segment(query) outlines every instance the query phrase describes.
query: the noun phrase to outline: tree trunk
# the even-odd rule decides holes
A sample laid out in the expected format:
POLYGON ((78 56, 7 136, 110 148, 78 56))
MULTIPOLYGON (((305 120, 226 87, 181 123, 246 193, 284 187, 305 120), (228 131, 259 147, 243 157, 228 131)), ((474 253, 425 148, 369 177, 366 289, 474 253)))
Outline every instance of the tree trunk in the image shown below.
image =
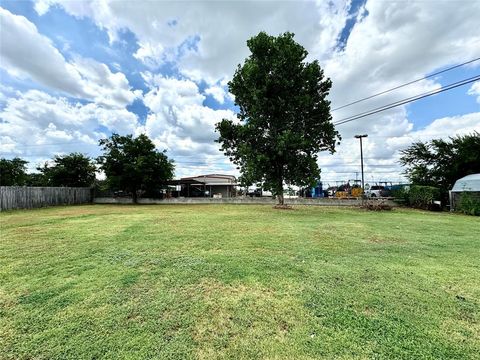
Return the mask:
POLYGON ((283 184, 283 177, 279 179, 278 187, 277 189, 277 193, 278 205, 279 205, 283 206, 284 204, 283 184))
POLYGON ((277 195, 278 201, 278 205, 279 205, 283 206, 284 204, 284 199, 283 190, 282 193, 277 195))
POLYGON ((132 191, 132 195, 133 203, 136 204, 138 203, 138 197, 137 190, 133 190, 135 191, 132 191))

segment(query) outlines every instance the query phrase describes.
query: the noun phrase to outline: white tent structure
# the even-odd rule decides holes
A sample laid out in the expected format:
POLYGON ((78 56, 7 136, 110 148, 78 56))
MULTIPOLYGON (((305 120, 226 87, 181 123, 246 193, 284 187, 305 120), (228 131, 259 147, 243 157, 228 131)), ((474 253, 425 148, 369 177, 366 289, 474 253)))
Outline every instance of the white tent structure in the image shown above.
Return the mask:
POLYGON ((450 207, 451 211, 455 211, 455 207, 461 199, 462 194, 467 193, 476 198, 480 198, 480 173, 476 174, 469 175, 457 180, 454 185, 451 191, 449 192, 450 196, 450 207))

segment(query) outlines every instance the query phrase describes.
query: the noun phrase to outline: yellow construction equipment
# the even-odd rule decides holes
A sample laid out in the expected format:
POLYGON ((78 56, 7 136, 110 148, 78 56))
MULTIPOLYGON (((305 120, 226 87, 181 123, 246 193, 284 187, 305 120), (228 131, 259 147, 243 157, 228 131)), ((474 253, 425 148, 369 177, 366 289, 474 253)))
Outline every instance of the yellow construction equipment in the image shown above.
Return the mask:
POLYGON ((349 196, 348 192, 342 191, 338 191, 335 193, 335 197, 340 198, 347 198, 349 196))
POLYGON ((354 197, 361 197, 363 193, 363 189, 361 188, 355 187, 357 188, 353 188, 351 192, 351 196, 354 197))

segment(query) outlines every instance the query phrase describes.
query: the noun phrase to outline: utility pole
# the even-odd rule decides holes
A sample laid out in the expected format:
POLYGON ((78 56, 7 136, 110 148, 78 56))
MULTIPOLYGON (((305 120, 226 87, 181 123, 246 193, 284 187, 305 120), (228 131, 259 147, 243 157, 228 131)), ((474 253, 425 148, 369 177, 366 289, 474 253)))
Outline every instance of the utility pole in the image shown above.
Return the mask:
POLYGON ((362 134, 364 135, 355 135, 355 138, 359 139, 360 141, 361 162, 361 168, 362 186, 362 200, 365 196, 364 177, 363 155, 363 147, 362 138, 367 137, 369 136, 366 134, 362 134))

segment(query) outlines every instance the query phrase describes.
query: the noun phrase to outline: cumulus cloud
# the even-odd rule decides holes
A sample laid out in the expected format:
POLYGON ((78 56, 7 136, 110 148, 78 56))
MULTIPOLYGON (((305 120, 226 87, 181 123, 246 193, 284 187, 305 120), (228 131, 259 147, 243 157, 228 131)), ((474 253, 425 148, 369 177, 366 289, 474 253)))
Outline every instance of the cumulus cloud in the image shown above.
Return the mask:
POLYGON ((476 102, 480 103, 480 81, 478 81, 474 83, 473 84, 469 90, 468 89, 468 94, 470 95, 477 96, 476 102))
POLYGON ((84 105, 70 102, 67 98, 53 96, 39 90, 30 90, 7 100, 5 106, 0 113, 0 133, 2 133, 0 151, 2 157, 21 156, 35 164, 54 155, 77 151, 83 152, 93 156, 98 155, 98 139, 108 136, 110 132, 125 134, 134 132, 139 126, 137 116, 125 109, 114 109, 100 106, 92 103, 84 105))
MULTIPOLYGON (((425 142, 437 138, 447 138, 451 136, 464 135, 480 131, 480 111, 467 114, 436 119, 423 128, 414 130, 412 124, 396 134, 373 134, 363 140, 363 147, 366 181, 373 182, 389 180, 406 181, 402 174, 402 170, 398 162, 401 150, 406 148, 414 142, 421 141, 425 142)), ((359 179, 360 169, 360 154, 359 141, 351 137, 346 137, 337 154, 333 156, 322 154, 319 159, 319 164, 322 168, 322 178, 332 185, 338 180, 359 179)))
POLYGON ((0 7, 0 21, 2 25, 2 40, 0 44, 0 66, 14 77, 29 78, 46 87, 74 97, 88 100, 112 107, 123 107, 131 103, 141 94, 137 91, 132 91, 124 74, 119 72, 113 74, 107 66, 92 59, 87 59, 77 56, 69 63, 53 44, 51 40, 38 32, 36 26, 23 16, 15 15, 0 7))
MULTIPOLYGON (((225 118, 235 118, 234 113, 230 110, 215 110, 203 105, 205 98, 200 92, 196 83, 187 79, 178 79, 145 73, 144 77, 151 88, 142 99, 151 112, 147 117, 143 130, 147 135, 153 139, 158 148, 169 150, 169 154, 178 160, 180 169, 188 169, 190 164, 196 163, 197 167, 220 156, 218 149, 219 145, 213 141, 219 136, 214 131, 215 124, 225 118)), ((227 164, 222 160, 221 164, 227 164)), ((218 161, 216 167, 220 165, 218 161)))
MULTIPOLYGON (((480 15, 480 4, 476 3, 471 6, 459 7, 454 3, 449 2, 441 3, 422 2, 412 3, 407 6, 401 2, 390 2, 368 1, 365 6, 366 17, 361 11, 343 51, 336 52, 325 63, 326 72, 333 80, 331 99, 334 108, 377 92, 420 77, 436 69, 474 58, 480 46, 480 36, 475 29, 476 18, 480 15), (456 25, 447 31, 444 26, 446 22, 456 25)), ((334 112, 335 120, 435 88, 440 85, 436 79, 420 82, 366 102, 334 112)), ((377 115, 356 123, 351 127, 356 128, 361 124, 369 130, 372 125, 371 119, 387 118, 396 114, 399 118, 403 117, 402 109, 377 115)))
POLYGON ((0 42, 1 66, 14 76, 30 77, 36 81, 50 87, 70 94, 77 97, 86 97, 88 95, 81 86, 82 78, 75 70, 72 65, 67 63, 62 55, 53 45, 50 39, 38 33, 36 26, 24 17, 15 15, 0 7, 0 21, 2 24, 2 41, 0 42))
POLYGON ((223 104, 227 95, 227 94, 226 90, 222 87, 217 85, 209 87, 205 90, 205 94, 210 95, 215 99, 218 103, 223 104))
MULTIPOLYGON (((88 17, 99 27, 107 31, 112 42, 118 40, 120 32, 127 29, 135 35, 138 47, 132 55, 150 68, 151 72, 142 74, 150 90, 142 98, 150 112, 144 125, 135 127, 135 133, 145 132, 154 138, 158 148, 168 148, 184 161, 202 159, 214 167, 224 160, 218 152, 213 126, 220 118, 235 116, 230 110, 214 110, 204 106, 205 95, 209 95, 222 105, 227 95, 225 86, 236 66, 249 54, 245 41, 262 29, 275 35, 288 30, 296 33, 296 38, 310 53, 308 60, 318 59, 333 83, 330 99, 334 108, 430 73, 441 68, 477 57, 480 44, 477 22, 480 17, 480 2, 472 2, 460 7, 456 2, 392 2, 368 0, 354 15, 349 12, 350 0, 295 2, 200 2, 143 2, 38 0, 34 6, 38 14, 45 14, 51 5, 60 4, 67 13, 79 18, 88 17), (154 72, 165 62, 174 63, 182 78, 170 78, 154 72), (353 16, 355 23, 351 29, 345 29, 345 25, 353 16), (202 82, 207 85, 203 95, 197 87, 202 82)), ((410 119, 408 106, 403 106, 337 127, 344 139, 335 156, 320 155, 320 164, 324 166, 324 175, 340 178, 355 176, 355 167, 359 164, 358 143, 352 136, 359 132, 370 134, 365 143, 366 157, 371 157, 370 170, 379 176, 399 178, 399 168, 395 162, 399 150, 418 138, 425 139, 428 131, 438 137, 445 137, 463 129, 464 121, 477 121, 477 113, 437 120, 423 130, 417 130, 410 119), (461 127, 449 128, 448 120, 461 127)), ((13 25, 23 26, 25 30, 7 30, 20 39, 19 33, 28 33, 43 50, 36 50, 35 44, 31 45, 40 58, 46 57, 58 68, 53 75, 40 71, 26 60, 16 61, 14 49, 7 51, 10 60, 4 61, 10 73, 31 77, 37 82, 73 95, 87 97, 107 108, 116 103, 123 106, 140 94, 132 91, 120 73, 113 74, 101 63, 84 65, 87 60, 75 58, 68 62, 25 18, 14 16, 13 25)), ((362 103, 333 112, 334 121, 438 87, 442 81, 440 77, 420 82, 362 103)), ((477 82, 467 93, 480 98, 477 82)), ((54 131, 64 131, 58 127, 54 131)))
MULTIPOLYGON (((424 2, 411 3, 368 1, 358 13, 357 20, 343 49, 334 52, 323 62, 325 72, 333 81, 331 96, 332 109, 378 92, 421 77, 443 67, 475 58, 480 47, 480 37, 474 25, 480 14, 480 4, 476 3, 460 8, 455 3, 447 2, 438 3, 424 2), (443 24, 447 23, 456 25, 447 31, 443 24)), ((370 134, 363 144, 368 172, 376 181, 388 179, 402 179, 398 160, 398 150, 406 147, 414 141, 445 137, 478 126, 478 113, 435 120, 423 130, 414 131, 414 124, 409 118, 408 106, 402 106, 338 126, 343 139, 336 156, 321 155, 320 165, 324 164, 323 175, 324 179, 351 179, 358 175, 360 161, 359 156, 359 142, 352 137, 360 132, 370 134), (470 126, 464 125, 467 120, 470 126)), ((397 90, 358 104, 337 110, 332 113, 335 121, 439 87, 441 78, 433 78, 397 90)), ((444 94, 437 97, 449 96, 444 94)))
POLYGON ((81 2, 41 0, 35 4, 38 14, 44 14, 53 3, 59 4, 69 13, 78 17, 90 17, 100 27, 107 31, 112 41, 118 40, 118 32, 125 28, 137 35, 139 48, 135 56, 151 66, 155 64, 159 65, 166 59, 175 60, 182 74, 196 80, 205 80, 211 85, 224 77, 231 76, 232 71, 248 54, 245 40, 263 30, 273 34, 277 34, 288 30, 296 33, 299 41, 317 54, 328 54, 334 46, 348 16, 348 0, 306 2, 288 2, 256 1, 236 2, 220 1, 191 2, 187 4, 180 2, 143 2, 85 1, 81 2))

